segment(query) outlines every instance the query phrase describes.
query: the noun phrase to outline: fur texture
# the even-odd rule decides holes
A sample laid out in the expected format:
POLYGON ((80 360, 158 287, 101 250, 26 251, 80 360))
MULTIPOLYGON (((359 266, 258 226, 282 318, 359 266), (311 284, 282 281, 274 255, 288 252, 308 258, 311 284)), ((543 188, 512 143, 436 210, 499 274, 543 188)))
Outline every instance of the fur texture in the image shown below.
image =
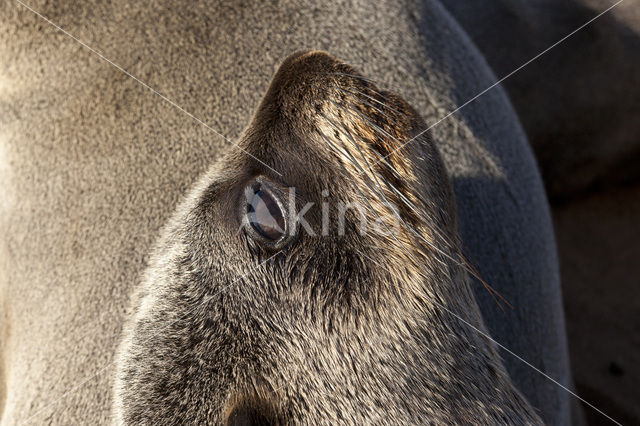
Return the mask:
POLYGON ((264 419, 260 424, 417 424, 426 420, 440 424, 533 424, 540 422, 530 405, 516 392, 491 342, 445 310, 450 309, 484 330, 465 272, 455 261, 461 256, 453 198, 441 160, 430 138, 420 138, 398 151, 391 147, 395 139, 406 142, 427 126, 405 102, 354 77, 355 71, 321 52, 295 54, 284 62, 240 143, 203 178, 172 219, 160 241, 141 289, 134 302, 134 320, 129 324, 118 359, 115 399, 116 424, 226 423, 239 409, 264 419), (311 236, 300 229, 296 239, 279 250, 265 250, 244 233, 235 233, 241 223, 234 205, 244 201, 243 187, 256 176, 295 189, 299 197, 316 205, 305 214, 311 229, 321 229, 320 194, 328 188, 333 204, 357 201, 368 204, 369 223, 386 214, 383 200, 399 207, 399 215, 408 223, 392 235, 358 233, 358 215, 348 216, 346 235, 311 236), (362 97, 345 95, 356 91, 378 101, 382 112, 373 120, 385 132, 374 132, 361 117, 347 115, 351 107, 361 112, 362 97), (378 183, 395 170, 402 170, 397 194, 378 183), (245 153, 259 158, 283 176, 271 173, 245 153), (370 155, 388 159, 386 164, 365 159, 370 155), (416 200, 414 204, 403 203, 400 194, 416 200), (290 166, 301 162, 314 165, 303 169, 290 166), (336 114, 335 123, 326 114, 336 114), (414 205, 419 217, 407 206, 414 205))
MULTIPOLYGON (((0 107, 0 170, 4 187, 1 219, 3 268, 0 277, 6 307, 4 328, 10 331, 2 346, 7 392, 2 418, 3 425, 29 421, 59 424, 104 423, 109 421, 114 358, 131 291, 141 279, 150 247, 187 187, 224 151, 226 143, 19 5, 8 1, 2 4, 0 107)), ((36 2, 28 4, 235 141, 267 87, 277 64, 291 52, 310 47, 325 49, 401 94, 431 124, 493 82, 495 78, 465 35, 436 1, 421 3, 381 3, 338 2, 321 7, 296 2, 207 4, 188 6, 172 2, 138 4, 98 3, 59 5, 36 2)), ((463 244, 482 277, 516 307, 503 313, 478 282, 473 287, 492 336, 566 385, 570 382, 554 243, 545 196, 536 167, 522 131, 503 91, 498 87, 431 130, 454 190, 463 244)), ((568 394, 507 355, 504 362, 515 384, 549 424, 568 424, 568 394)), ((299 350, 282 357, 295 366, 299 350)), ((230 275, 237 262, 221 264, 230 275)))

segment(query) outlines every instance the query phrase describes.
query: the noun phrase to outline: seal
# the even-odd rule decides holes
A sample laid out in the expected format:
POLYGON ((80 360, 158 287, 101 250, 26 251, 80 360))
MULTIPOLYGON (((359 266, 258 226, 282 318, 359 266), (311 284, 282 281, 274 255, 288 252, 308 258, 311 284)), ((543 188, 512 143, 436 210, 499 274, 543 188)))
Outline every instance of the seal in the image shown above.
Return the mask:
MULTIPOLYGON (((357 67, 380 88, 393 89, 423 116, 452 186, 463 249, 481 277, 514 306, 503 311, 477 279, 471 277, 472 289, 491 337, 567 388, 571 383, 555 244, 548 205, 536 163, 516 115, 502 86, 484 90, 497 80, 481 54, 438 0, 315 3, 295 0, 272 2, 234 2, 215 0, 206 3, 163 2, 153 6, 127 1, 66 3, 32 1, 0 2, 0 159, 0 360, 1 424, 108 424, 112 421, 113 369, 125 322, 132 319, 127 307, 150 262, 162 269, 162 256, 173 252, 158 246, 154 263, 147 256, 187 189, 242 136, 282 60, 300 49, 322 49, 357 67), (456 109, 485 90, 481 97, 456 109)), ((340 194, 333 185, 308 191, 291 176, 312 166, 304 139, 322 135, 279 132, 278 139, 243 146, 273 171, 241 151, 228 159, 256 161, 234 196, 227 195, 226 218, 239 218, 242 206, 247 243, 268 251, 250 262, 231 246, 222 248, 225 272, 238 290, 221 292, 228 304, 243 310, 213 311, 225 317, 252 319, 248 290, 263 291, 253 280, 258 272, 280 271, 269 282, 286 286, 297 265, 308 265, 305 282, 326 271, 356 271, 348 262, 388 261, 376 251, 355 259, 325 256, 332 264, 295 257, 283 265, 278 249, 287 253, 311 237, 304 223, 321 236, 324 203, 328 204, 328 235, 340 235, 340 200, 361 202, 365 198, 355 190, 340 194), (295 185, 300 204, 290 209, 288 185, 295 185), (284 217, 295 210, 300 226, 290 227, 284 217), (253 211, 238 203, 251 196, 253 211), (279 228, 294 235, 281 240, 279 228), (304 205, 316 201, 305 214, 304 205)), ((512 381, 547 425, 570 425, 570 393, 501 348, 500 355, 512 381)), ((251 417, 251 412, 281 414, 276 404, 299 399, 281 399, 282 392, 299 393, 301 384, 275 392, 266 384, 256 383, 257 395, 238 387, 225 401, 237 422, 251 417)), ((322 134, 347 156, 342 163, 332 157, 307 179, 338 177, 347 191, 345 173, 335 165, 344 163, 356 183, 369 182, 348 153, 371 175, 360 152, 345 151, 328 123, 322 134)), ((341 298, 335 309, 352 302, 349 312, 375 312, 375 301, 354 296, 370 288, 364 283, 359 287, 334 286, 315 295, 341 298)), ((363 212, 394 230, 396 219, 380 196, 345 214, 345 236, 363 212)), ((370 235, 382 250, 395 243, 406 260, 414 243, 385 237, 385 225, 370 235)), ((302 297, 280 300, 305 287, 295 286, 281 293, 276 306, 290 316, 302 297)), ((354 116, 341 107, 342 121, 328 107, 320 112, 338 126, 354 116)), ((291 375, 309 366, 278 353, 281 367, 292 361, 291 375)), ((391 123, 402 132, 412 126, 383 108, 391 123)), ((317 347, 341 353, 344 341, 336 339, 317 347)), ((373 169, 384 165, 373 151, 363 151, 373 169)), ((220 175, 246 169, 231 162, 216 172, 220 175)), ((384 177, 403 195, 409 193, 392 174, 384 177)), ((403 113, 404 108, 367 91, 363 92, 403 113)), ((201 310, 210 305, 191 300, 186 292, 184 304, 201 310)), ((225 374, 246 373, 238 359, 225 374)), ((364 96, 357 101, 362 107, 380 104, 364 96)), ((361 389, 354 377, 340 389, 361 389)), ((392 204, 399 195, 389 187, 385 195, 392 204)), ((246 323, 246 327, 269 328, 273 323, 246 323)), ((235 241, 238 228, 235 222, 227 237, 235 241)), ((322 336, 304 336, 301 341, 321 341, 322 336)), ((424 215, 422 203, 411 199, 420 215, 424 215)), ((398 202, 399 217, 411 219, 398 202)), ((162 297, 164 284, 149 294, 162 297)), ((379 385, 397 377, 378 377, 379 385)), ((310 385, 308 399, 319 396, 310 385)), ((330 252, 329 239, 318 238, 330 252)), ((181 318, 167 308, 167 318, 181 318)), ((214 210, 203 210, 214 221, 214 210)), ((190 334, 197 343, 200 330, 190 334)), ((370 363, 357 366, 366 373, 370 363)), ((369 276, 366 268, 355 277, 369 276)), ((351 80, 338 79, 341 88, 351 80)), ((367 125, 357 129, 365 137, 367 125)), ((345 137, 346 148, 356 146, 345 137)), ((218 359, 213 353, 203 363, 218 359)), ((373 190, 359 186, 365 195, 373 190)), ((241 333, 232 343, 243 342, 241 333)))
POLYGON ((486 331, 470 285, 458 231, 454 198, 444 165, 418 113, 398 95, 381 89, 350 67, 320 50, 294 53, 280 67, 238 146, 212 167, 197 183, 166 227, 133 304, 133 313, 117 358, 114 409, 117 424, 373 424, 419 424, 428 421, 438 424, 542 424, 541 420, 512 383, 486 331), (362 210, 346 212, 340 226, 329 224, 340 212, 336 205, 363 205, 362 210), (376 223, 389 232, 367 232, 360 227, 363 216, 366 223, 376 223), (392 229, 392 217, 401 223, 392 229))

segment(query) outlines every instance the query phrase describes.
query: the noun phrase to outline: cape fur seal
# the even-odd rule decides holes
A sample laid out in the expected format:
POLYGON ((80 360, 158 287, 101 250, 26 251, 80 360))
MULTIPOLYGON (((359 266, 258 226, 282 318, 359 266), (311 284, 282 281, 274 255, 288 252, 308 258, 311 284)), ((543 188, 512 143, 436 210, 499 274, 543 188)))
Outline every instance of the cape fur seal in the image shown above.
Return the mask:
MULTIPOLYGON (((6 306, 2 347, 3 377, 7 392, 2 415, 4 425, 30 421, 56 424, 107 423, 111 416, 113 364, 123 322, 132 315, 124 308, 145 267, 147 251, 187 188, 228 147, 228 143, 161 100, 26 9, 8 1, 0 7, 5 25, 0 33, 2 62, 0 157, 4 188, 0 225, 3 237, 0 282, 6 306)), ((365 4, 346 2, 317 6, 296 2, 258 4, 216 2, 185 7, 181 4, 86 3, 73 6, 34 3, 30 6, 117 63, 233 141, 237 139, 267 87, 276 64, 293 51, 313 47, 325 49, 361 70, 364 75, 395 89, 430 125, 496 81, 479 54, 438 2, 421 2, 365 4)), ((453 187, 463 245, 481 276, 515 307, 505 314, 478 282, 472 286, 491 336, 568 387, 570 383, 555 250, 546 200, 533 159, 517 119, 503 91, 497 87, 429 131, 453 187)), ((569 394, 504 352, 504 363, 513 382, 548 424, 569 424, 569 394)), ((257 406, 251 395, 238 394, 253 408, 257 406)), ((263 401, 266 415, 273 402, 263 401)))
POLYGON ((200 181, 165 229, 134 305, 134 319, 128 328, 118 360, 115 406, 117 424, 372 424, 416 424, 427 421, 442 424, 542 424, 533 409, 512 384, 492 342, 446 310, 454 311, 481 330, 485 330, 462 261, 453 196, 444 166, 430 138, 419 134, 428 127, 415 111, 399 97, 381 91, 351 69, 322 52, 302 52, 285 60, 239 144, 200 181), (348 214, 343 236, 334 225, 326 235, 320 235, 322 191, 328 187, 330 218, 338 215, 335 204, 353 205, 357 200, 370 224, 389 213, 390 206, 397 206, 402 225, 387 233, 357 232, 360 215, 348 214), (292 188, 306 203, 307 233, 301 226, 284 229, 292 210, 271 187, 292 188), (243 227, 246 211, 255 215, 243 227), (412 144, 401 145, 417 136, 412 144))

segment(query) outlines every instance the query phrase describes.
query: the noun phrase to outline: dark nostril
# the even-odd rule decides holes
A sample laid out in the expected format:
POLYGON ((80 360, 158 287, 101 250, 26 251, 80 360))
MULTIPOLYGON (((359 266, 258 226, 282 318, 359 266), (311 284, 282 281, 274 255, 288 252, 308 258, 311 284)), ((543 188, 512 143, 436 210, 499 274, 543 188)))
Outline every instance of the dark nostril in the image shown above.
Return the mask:
POLYGON ((244 406, 234 408, 227 420, 227 426, 270 426, 274 424, 270 420, 256 408, 244 406))

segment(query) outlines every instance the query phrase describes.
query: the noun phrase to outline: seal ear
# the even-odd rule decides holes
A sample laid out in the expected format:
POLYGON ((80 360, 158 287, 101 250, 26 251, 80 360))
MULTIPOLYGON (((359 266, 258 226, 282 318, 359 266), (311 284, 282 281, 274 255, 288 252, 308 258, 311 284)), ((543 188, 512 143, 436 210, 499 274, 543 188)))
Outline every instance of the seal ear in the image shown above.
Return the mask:
POLYGON ((243 405, 233 409, 233 410, 227 419, 226 426, 270 426, 275 424, 270 420, 256 408, 243 405))
POLYGON ((287 423, 277 415, 275 409, 271 404, 260 398, 250 398, 247 400, 243 400, 237 403, 232 409, 225 423, 226 426, 274 426, 287 423))

